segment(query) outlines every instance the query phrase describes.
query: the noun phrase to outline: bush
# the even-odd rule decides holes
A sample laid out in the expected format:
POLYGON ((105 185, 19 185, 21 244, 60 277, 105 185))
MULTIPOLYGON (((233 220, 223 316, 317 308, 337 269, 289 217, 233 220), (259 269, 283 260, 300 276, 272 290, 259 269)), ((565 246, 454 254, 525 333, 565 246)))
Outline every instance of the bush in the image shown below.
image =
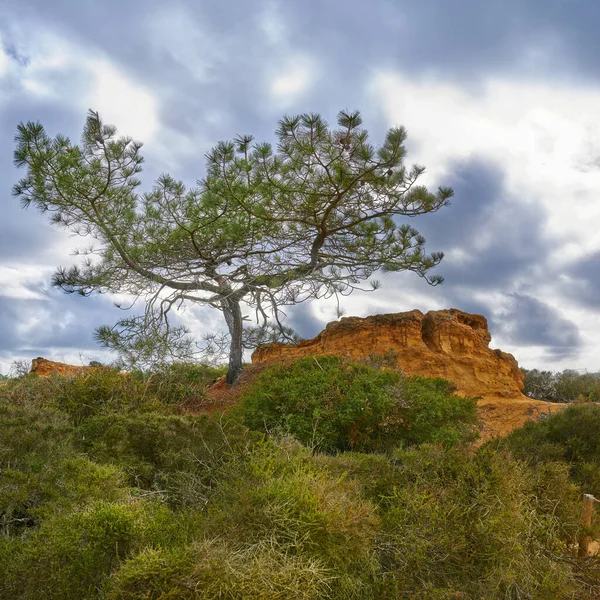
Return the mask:
MULTIPOLYGON (((456 449, 445 450, 438 446, 423 446, 417 450, 398 452, 395 459, 401 466, 396 484, 386 497, 382 538, 380 542, 382 572, 380 598, 461 598, 480 599, 529 598, 544 599, 571 598, 574 591, 579 588, 567 561, 560 557, 565 551, 562 525, 557 515, 546 509, 550 499, 543 495, 543 486, 538 479, 534 482, 529 471, 506 454, 494 454, 485 449, 472 455, 456 449)), ((563 477, 552 476, 552 483, 565 486, 552 490, 554 498, 575 509, 573 488, 563 472, 563 477)), ((567 515, 571 519, 576 518, 577 512, 567 515)))
POLYGON ((215 368, 211 366, 193 363, 171 363, 149 372, 136 372, 135 376, 146 382, 149 394, 153 395, 163 404, 183 409, 204 398, 204 391, 206 387, 218 378, 224 376, 226 372, 226 367, 215 368))
POLYGON ((46 518, 58 512, 68 512, 85 506, 89 503, 100 499, 113 500, 121 499, 126 495, 122 473, 113 467, 99 465, 78 454, 72 446, 74 429, 62 415, 46 411, 33 411, 18 407, 0 406, 0 535, 20 535, 36 527, 46 518))
POLYGON ((303 443, 326 450, 372 447, 384 436, 386 427, 384 419, 391 416, 397 403, 392 394, 393 387, 400 378, 398 373, 381 371, 361 364, 349 363, 334 356, 303 358, 294 363, 276 365, 260 374, 256 382, 245 394, 242 401, 242 410, 246 424, 252 428, 260 430, 284 430, 298 437, 303 443))
POLYGON ((137 371, 126 375, 113 368, 103 367, 92 369, 76 376, 54 375, 48 378, 31 375, 8 381, 0 389, 0 398, 13 404, 27 405, 57 409, 69 415, 74 423, 78 424, 88 418, 103 414, 166 413, 181 412, 204 398, 206 386, 222 374, 223 370, 201 365, 175 363, 151 372, 137 371))
POLYGON ((71 444, 74 428, 64 414, 45 409, 23 407, 5 403, 0 403, 0 469, 40 468, 49 457, 66 456, 72 456, 71 444))
POLYGON ((454 396, 452 384, 440 379, 404 378, 396 371, 383 371, 368 365, 350 362, 331 356, 302 358, 294 363, 276 365, 264 371, 242 399, 241 410, 245 423, 252 429, 289 432, 309 446, 327 451, 342 450, 383 450, 403 442, 409 444, 436 441, 455 443, 475 438, 476 409, 475 400, 454 396))
POLYGON ((14 600, 36 600, 43 598, 62 600, 76 600, 101 597, 101 591, 109 582, 112 571, 116 570, 122 561, 145 548, 171 548, 189 542, 186 532, 186 526, 161 504, 147 501, 136 503, 116 503, 98 502, 83 510, 56 516, 43 522, 39 529, 24 538, 11 538, 0 540, 0 558, 9 557, 10 564, 0 565, 0 574, 5 571, 0 586, 0 598, 14 600))
POLYGON ((68 415, 75 425, 96 414, 165 411, 165 408, 159 400, 148 391, 148 387, 138 378, 121 375, 117 370, 106 368, 90 370, 78 376, 54 375, 46 378, 32 375, 17 380, 2 388, 2 395, 13 404, 59 410, 68 415))
POLYGON ((561 461, 568 463, 573 479, 581 485, 586 493, 590 493, 600 497, 600 428, 600 405, 593 403, 575 404, 540 421, 527 423, 523 428, 514 432, 504 440, 495 443, 501 447, 507 448, 518 458, 533 463, 543 463, 561 461))
POLYGON ((227 470, 228 463, 235 460, 250 446, 252 436, 248 436, 246 429, 233 421, 219 419, 205 415, 191 416, 134 415, 97 416, 87 420, 78 430, 77 447, 98 462, 116 465, 127 473, 130 485, 147 490, 154 490, 172 505, 183 506, 199 506, 206 502, 223 471, 227 470))
POLYGON ((148 549, 127 562, 116 574, 114 585, 108 597, 115 600, 126 598, 133 600, 173 599, 216 600, 224 598, 251 600, 318 600, 328 597, 328 583, 332 576, 318 560, 290 554, 275 543, 266 543, 237 547, 222 540, 215 539, 202 542, 185 549, 163 550, 148 549))
POLYGON ((329 572, 330 590, 328 598, 344 600, 372 598, 378 569, 375 547, 380 530, 380 521, 375 504, 362 496, 360 483, 342 477, 333 477, 313 459, 311 451, 289 437, 276 442, 268 441, 254 449, 247 463, 240 464, 221 485, 209 508, 207 519, 207 533, 212 536, 222 536, 236 547, 263 545, 272 546, 284 555, 298 556, 319 564, 329 572))
POLYGON ((7 469, 3 471, 0 483, 0 535, 19 535, 28 529, 36 527, 54 514, 68 512, 80 509, 97 500, 118 500, 127 497, 127 492, 123 485, 122 473, 116 469, 96 464, 82 457, 50 461, 42 469, 33 471, 7 469))
MULTIPOLYGON (((570 472, 581 482, 597 481, 600 417, 598 404, 581 404, 479 449, 455 443, 471 437, 475 401, 455 397, 447 381, 410 378, 337 359, 320 358, 267 371, 249 415, 273 418, 276 428, 299 422, 298 431, 334 436, 336 453, 318 454, 292 437, 249 432, 235 417, 183 416, 137 412, 120 404, 121 400, 107 400, 82 417, 76 401, 70 414, 58 410, 57 391, 63 395, 72 383, 28 377, 1 387, 20 391, 0 407, 0 600, 77 599, 273 598, 345 600, 382 599, 504 600, 508 598, 555 599, 600 597, 599 561, 575 561, 569 554, 579 531, 581 489, 570 480, 570 472)), ((136 384, 165 409, 158 388, 151 390, 148 378, 135 375, 136 384)), ((194 376, 188 368, 172 381, 194 376)))
POLYGON ((401 380, 397 388, 405 408, 403 417, 405 425, 399 432, 405 444, 414 444, 443 442, 449 445, 465 442, 472 441, 478 437, 477 429, 478 419, 476 409, 476 399, 460 397, 454 394, 455 386, 448 381, 438 378, 409 377, 401 380))

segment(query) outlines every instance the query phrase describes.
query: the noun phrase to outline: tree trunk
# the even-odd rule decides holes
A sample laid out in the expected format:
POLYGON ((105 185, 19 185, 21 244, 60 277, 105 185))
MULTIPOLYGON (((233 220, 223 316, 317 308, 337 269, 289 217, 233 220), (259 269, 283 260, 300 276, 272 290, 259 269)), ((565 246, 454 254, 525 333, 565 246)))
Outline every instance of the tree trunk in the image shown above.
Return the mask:
POLYGON ((240 304, 237 299, 228 298, 221 301, 222 308, 229 331, 231 339, 229 357, 229 368, 226 377, 227 384, 236 384, 242 372, 243 349, 242 344, 242 333, 243 325, 240 304))

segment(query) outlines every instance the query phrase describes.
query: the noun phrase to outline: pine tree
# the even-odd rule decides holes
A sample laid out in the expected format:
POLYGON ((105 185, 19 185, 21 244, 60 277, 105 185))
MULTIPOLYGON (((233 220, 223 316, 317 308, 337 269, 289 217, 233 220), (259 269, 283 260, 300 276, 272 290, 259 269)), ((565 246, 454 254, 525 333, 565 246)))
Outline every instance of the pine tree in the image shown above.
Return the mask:
MULTIPOLYGON (((312 298, 346 295, 365 284, 376 272, 412 271, 435 286, 442 278, 428 273, 442 260, 442 253, 425 253, 425 240, 415 229, 397 219, 431 213, 448 204, 453 190, 442 186, 433 194, 417 182, 425 170, 423 166, 404 167, 406 130, 401 127, 389 129, 381 146, 371 145, 359 112, 339 112, 336 129, 331 129, 319 114, 284 117, 279 123, 276 148, 245 135, 217 144, 207 156, 206 176, 191 189, 168 175, 161 175, 148 193, 138 193, 143 160, 140 143, 128 137, 117 137, 115 127, 103 124, 97 112, 89 112, 79 147, 64 136, 49 137, 40 123, 19 124, 16 140, 15 164, 28 172, 14 187, 14 193, 24 204, 50 214, 52 222, 82 236, 93 238, 95 246, 84 251, 81 265, 57 270, 52 282, 69 293, 117 292, 146 297, 145 315, 121 320, 113 327, 101 327, 96 334, 101 343, 122 352, 170 353, 176 356, 188 350, 190 341, 184 329, 169 327, 169 310, 186 302, 207 305, 222 311, 229 333, 229 382, 235 382, 241 372, 244 338, 243 306, 255 310, 261 326, 255 341, 268 332, 290 336, 281 319, 281 308, 312 298)), ((379 288, 379 282, 371 280, 371 289, 379 288)))

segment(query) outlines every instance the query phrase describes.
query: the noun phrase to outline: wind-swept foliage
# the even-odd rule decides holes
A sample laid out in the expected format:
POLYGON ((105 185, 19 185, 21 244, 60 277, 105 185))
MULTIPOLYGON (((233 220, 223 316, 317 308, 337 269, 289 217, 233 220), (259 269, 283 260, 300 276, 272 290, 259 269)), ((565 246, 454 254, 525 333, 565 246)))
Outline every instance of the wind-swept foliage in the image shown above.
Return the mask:
MULTIPOLYGON (((230 336, 228 381, 233 382, 241 371, 243 339, 243 305, 254 309, 260 326, 274 325, 280 336, 289 336, 280 320, 282 307, 310 299, 350 294, 379 271, 412 271, 434 285, 442 280, 429 272, 442 260, 442 253, 425 254, 425 240, 415 229, 393 217, 412 217, 437 210, 448 203, 453 190, 442 187, 433 194, 417 183, 425 167, 404 165, 406 130, 401 127, 389 129, 381 146, 372 145, 358 112, 339 112, 336 129, 331 129, 319 114, 284 117, 279 124, 276 149, 268 143, 255 143, 250 135, 217 144, 207 155, 206 175, 193 189, 167 175, 160 176, 149 193, 138 194, 142 165, 141 144, 128 137, 117 137, 115 128, 104 124, 97 113, 89 111, 80 147, 61 135, 51 139, 40 123, 19 124, 14 162, 28 172, 13 189, 23 204, 51 214, 52 222, 82 236, 93 238, 95 245, 81 251, 86 258, 81 265, 57 270, 53 283, 70 293, 116 292, 134 294, 148 300, 144 317, 121 320, 114 328, 100 328, 97 338, 108 347, 144 354, 143 340, 167 340, 151 347, 145 358, 189 355, 192 347, 182 328, 169 328, 168 311, 186 303, 209 305, 223 311, 230 336)), ((370 281, 371 290, 379 287, 379 281, 370 281)))

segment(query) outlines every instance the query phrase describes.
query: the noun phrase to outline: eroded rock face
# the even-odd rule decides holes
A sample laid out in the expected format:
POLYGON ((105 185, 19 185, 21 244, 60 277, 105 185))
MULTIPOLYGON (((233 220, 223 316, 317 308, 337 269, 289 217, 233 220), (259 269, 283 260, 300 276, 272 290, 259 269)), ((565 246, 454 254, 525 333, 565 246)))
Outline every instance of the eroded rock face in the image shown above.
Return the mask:
POLYGON ((417 310, 402 313, 377 315, 364 318, 350 317, 328 324, 324 330, 314 338, 295 345, 275 343, 265 345, 257 349, 252 356, 252 363, 259 363, 300 358, 308 355, 329 354, 360 360, 375 356, 388 356, 407 374, 443 378, 454 382, 459 394, 479 397, 478 412, 481 422, 480 443, 495 437, 506 435, 526 423, 562 409, 564 405, 528 398, 522 394, 524 377, 515 358, 510 354, 489 348, 491 337, 485 317, 452 309, 423 313, 417 310))
POLYGON ((48 360, 41 357, 32 360, 32 365, 30 373, 46 377, 53 374, 62 375, 67 375, 71 376, 75 375, 79 375, 91 369, 99 368, 98 367, 82 366, 76 366, 48 360))
POLYGON ((523 375, 514 357, 510 354, 488 348, 491 338, 485 316, 466 313, 456 309, 429 311, 426 315, 418 310, 400 313, 370 316, 366 318, 350 317, 328 324, 324 330, 314 338, 295 345, 276 343, 266 345, 257 349, 252 356, 253 363, 298 358, 308 355, 329 354, 355 359, 364 359, 373 356, 393 356, 398 365, 406 374, 445 378, 453 382, 461 394, 472 396, 522 397, 523 375))

